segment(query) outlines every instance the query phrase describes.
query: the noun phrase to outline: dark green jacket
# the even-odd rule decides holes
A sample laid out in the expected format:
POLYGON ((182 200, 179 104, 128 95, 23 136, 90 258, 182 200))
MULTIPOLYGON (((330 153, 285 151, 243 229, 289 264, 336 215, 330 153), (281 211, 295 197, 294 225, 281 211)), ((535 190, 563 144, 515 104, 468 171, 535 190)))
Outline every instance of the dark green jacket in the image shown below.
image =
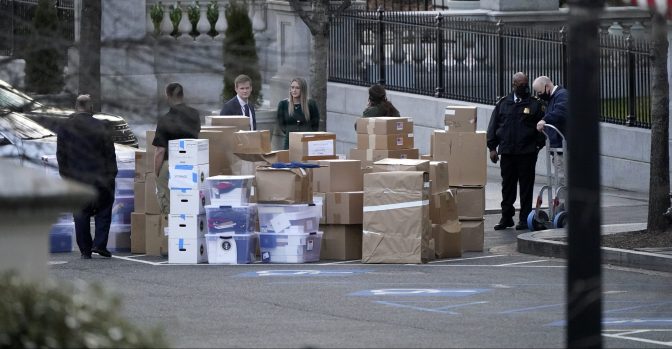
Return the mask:
POLYGON ((313 132, 319 130, 319 111, 316 102, 310 98, 308 101, 308 107, 310 112, 311 118, 308 123, 300 105, 295 105, 293 116, 288 114, 288 99, 285 99, 280 101, 277 108, 277 116, 278 124, 285 135, 284 149, 288 149, 289 143, 289 132, 313 132))

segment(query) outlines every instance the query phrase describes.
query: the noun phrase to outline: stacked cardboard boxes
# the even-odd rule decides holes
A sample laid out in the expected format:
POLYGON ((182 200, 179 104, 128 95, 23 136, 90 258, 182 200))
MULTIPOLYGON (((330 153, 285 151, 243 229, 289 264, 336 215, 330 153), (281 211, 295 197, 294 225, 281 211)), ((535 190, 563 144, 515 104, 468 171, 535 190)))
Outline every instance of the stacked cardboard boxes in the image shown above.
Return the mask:
POLYGON ((362 250, 363 191, 363 175, 361 169, 361 162, 357 160, 321 160, 317 163, 321 167, 313 169, 313 190, 316 196, 321 197, 323 213, 322 221, 324 234, 322 238, 321 259, 338 260, 345 260, 360 259, 362 250))
POLYGON ((419 153, 418 149, 414 148, 413 125, 413 121, 409 118, 389 117, 374 117, 372 118, 359 118, 356 123, 357 135, 357 148, 351 149, 349 158, 362 161, 362 166, 369 166, 374 162, 386 158, 419 159, 419 153))

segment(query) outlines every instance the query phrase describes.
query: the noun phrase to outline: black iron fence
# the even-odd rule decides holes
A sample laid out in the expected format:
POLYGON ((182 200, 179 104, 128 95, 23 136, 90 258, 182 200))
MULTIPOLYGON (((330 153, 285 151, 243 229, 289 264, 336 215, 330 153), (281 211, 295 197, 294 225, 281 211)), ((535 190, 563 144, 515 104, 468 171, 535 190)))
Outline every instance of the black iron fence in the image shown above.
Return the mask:
MULTIPOLYGON (((572 35, 563 27, 536 28, 481 21, 475 17, 458 17, 428 12, 348 12, 332 19, 330 43, 329 81, 365 86, 381 82, 390 90, 494 105, 498 99, 510 92, 511 76, 518 71, 526 72, 531 79, 546 74, 557 84, 580 90, 582 82, 568 83, 567 35, 572 35)), ((605 34, 601 37, 601 71, 602 121, 646 128, 650 127, 649 79, 650 59, 649 43, 629 37, 605 34)))

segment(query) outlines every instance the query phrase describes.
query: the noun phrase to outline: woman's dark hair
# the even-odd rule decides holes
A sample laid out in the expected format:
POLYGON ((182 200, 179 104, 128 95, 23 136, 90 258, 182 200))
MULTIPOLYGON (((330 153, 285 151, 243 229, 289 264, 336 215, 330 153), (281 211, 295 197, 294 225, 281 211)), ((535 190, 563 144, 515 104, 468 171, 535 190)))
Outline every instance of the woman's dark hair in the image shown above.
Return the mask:
POLYGON ((373 84, 369 89, 369 100, 371 106, 375 106, 379 105, 386 116, 391 116, 398 115, 398 110, 387 100, 386 95, 385 87, 379 84, 373 84))

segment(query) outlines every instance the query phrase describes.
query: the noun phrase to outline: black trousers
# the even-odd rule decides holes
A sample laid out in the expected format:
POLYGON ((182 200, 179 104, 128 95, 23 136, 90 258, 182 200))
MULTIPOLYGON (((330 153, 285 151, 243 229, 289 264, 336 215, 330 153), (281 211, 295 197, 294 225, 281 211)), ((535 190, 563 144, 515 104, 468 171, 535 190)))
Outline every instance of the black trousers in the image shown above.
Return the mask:
POLYGON ((535 167, 537 159, 537 153, 509 155, 502 153, 500 165, 502 180, 502 200, 501 205, 503 218, 512 218, 515 214, 514 202, 516 201, 516 193, 518 184, 520 188, 520 203, 519 222, 526 222, 528 216, 532 209, 532 203, 535 175, 535 167))
POLYGON ((81 253, 84 255, 90 255, 92 248, 106 249, 112 217, 112 210, 114 202, 114 196, 115 186, 113 181, 112 186, 107 188, 101 187, 97 187, 98 196, 95 200, 87 204, 79 211, 73 213, 77 243, 81 253), (90 221, 91 217, 95 217, 95 239, 91 237, 90 221))

